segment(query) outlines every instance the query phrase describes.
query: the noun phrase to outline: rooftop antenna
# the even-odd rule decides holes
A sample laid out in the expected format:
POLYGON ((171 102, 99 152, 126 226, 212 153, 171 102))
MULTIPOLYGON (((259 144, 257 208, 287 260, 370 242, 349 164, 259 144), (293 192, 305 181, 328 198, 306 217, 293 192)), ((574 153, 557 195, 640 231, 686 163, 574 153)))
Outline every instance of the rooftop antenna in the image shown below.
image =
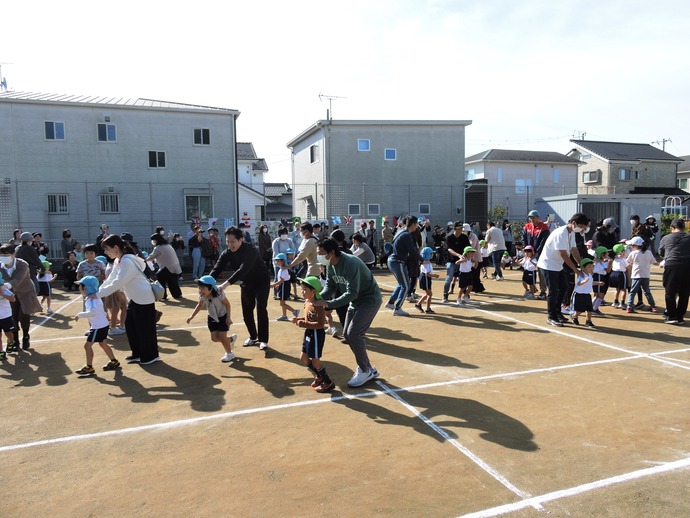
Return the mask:
POLYGON ((672 142, 670 138, 668 139, 664 139, 666 138, 652 142, 652 144, 662 144, 662 150, 665 151, 665 146, 666 142, 672 142))
POLYGON ((584 140, 585 136, 586 136, 586 132, 578 130, 574 130, 573 138, 576 140, 584 140))
POLYGON ((4 92, 8 91, 7 81, 5 77, 2 74, 2 65, 5 64, 12 64, 10 63, 0 63, 0 92, 4 92))
POLYGON ((320 93, 319 95, 319 99, 323 102, 324 98, 329 100, 329 108, 327 111, 327 120, 332 120, 332 101, 336 99, 347 98, 342 96, 328 95, 320 93))

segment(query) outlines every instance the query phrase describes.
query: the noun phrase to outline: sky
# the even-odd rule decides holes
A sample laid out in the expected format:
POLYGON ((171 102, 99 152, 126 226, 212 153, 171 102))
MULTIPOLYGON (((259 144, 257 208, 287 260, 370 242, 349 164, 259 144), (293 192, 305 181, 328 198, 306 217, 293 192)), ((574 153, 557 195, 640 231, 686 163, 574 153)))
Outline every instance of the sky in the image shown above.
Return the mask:
POLYGON ((690 3, 685 0, 386 0, 202 1, 197 4, 175 0, 120 1, 106 4, 80 0, 36 1, 4 4, 0 21, 0 63, 9 88, 15 91, 154 99, 235 109, 241 112, 237 125, 239 142, 253 142, 257 154, 269 166, 266 182, 291 181, 290 151, 285 144, 328 114, 330 95, 333 120, 472 120, 466 132, 466 157, 493 148, 567 152, 573 147, 568 139, 584 135, 589 140, 649 143, 666 139, 666 151, 674 155, 690 155, 690 66, 690 3))

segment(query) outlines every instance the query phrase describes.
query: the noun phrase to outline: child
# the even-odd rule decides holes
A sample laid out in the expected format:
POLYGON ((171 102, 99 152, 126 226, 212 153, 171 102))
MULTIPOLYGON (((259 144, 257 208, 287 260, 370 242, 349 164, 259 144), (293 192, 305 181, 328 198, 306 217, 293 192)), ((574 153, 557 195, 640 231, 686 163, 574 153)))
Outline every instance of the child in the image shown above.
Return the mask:
MULTIPOLYGON (((299 300, 298 294, 298 290, 297 269, 299 266, 299 264, 296 268, 292 268, 288 270, 290 273, 290 282, 292 286, 293 298, 294 302, 299 300)), ((287 264, 291 264, 294 258, 294 249, 288 248, 285 253, 287 259, 286 260, 287 264)))
POLYGON ((457 305, 461 307, 464 304, 470 303, 470 294, 473 288, 473 280, 472 269, 478 267, 478 262, 475 257, 476 250, 469 246, 468 246, 463 249, 463 254, 456 262, 459 266, 458 285, 459 289, 457 301, 457 305))
POLYGON ((105 266, 100 262, 96 258, 98 248, 93 244, 89 244, 84 247, 84 255, 85 259, 78 264, 77 269, 77 279, 80 279, 86 276, 91 276, 96 277, 100 284, 105 278, 105 266))
POLYGON ((512 270, 513 268, 512 260, 508 251, 504 251, 501 260, 501 265, 504 270, 508 269, 512 270))
POLYGON ((515 246, 516 252, 512 262, 517 265, 518 265, 518 269, 521 268, 520 263, 521 265, 521 261, 525 256, 524 248, 522 244, 523 243, 516 243, 515 246))
POLYGON ((6 350, 2 345, 2 339, 0 333, 0 360, 6 360, 7 352, 12 352, 15 350, 14 341, 14 332, 15 328, 14 321, 12 317, 12 308, 10 303, 16 301, 14 294, 10 291, 11 285, 4 282, 2 276, 0 276, 0 330, 5 332, 8 346, 6 350))
POLYGON ((425 294, 415 306, 420 312, 432 314, 435 313, 431 308, 432 292, 432 278, 438 278, 440 274, 433 273, 433 266, 430 262, 434 251, 429 247, 424 247, 421 252, 421 256, 423 261, 420 267, 419 285, 420 289, 424 290, 425 294), (422 307, 424 302, 426 302, 426 311, 422 307))
POLYGON ((296 318, 299 314, 299 310, 295 310, 286 302, 290 300, 291 291, 290 282, 290 273, 287 267, 287 256, 283 253, 277 253, 274 259, 274 262, 278 269, 275 282, 270 286, 277 290, 277 297, 280 302, 282 312, 282 316, 278 317, 276 321, 288 321, 287 313, 288 309, 296 318))
POLYGON ((585 258, 580 261, 581 273, 578 274, 573 292, 572 303, 573 310, 571 314, 572 321, 575 325, 579 325, 579 321, 578 316, 584 312, 586 316, 585 326, 591 328, 596 328, 592 321, 593 308, 591 295, 593 286, 600 286, 605 283, 602 281, 594 281, 593 277, 594 261, 589 258, 585 258))
POLYGON ((85 260, 85 258, 82 244, 79 242, 75 242, 74 246, 74 250, 76 257, 76 258, 77 263, 81 263, 80 262, 85 260))
POLYGON ((233 345, 236 340, 236 334, 233 334, 228 337, 227 333, 232 324, 230 304, 223 291, 217 288, 216 279, 209 275, 205 275, 197 280, 199 300, 192 314, 186 321, 188 325, 194 317, 202 308, 206 308, 208 312, 207 324, 211 335, 211 342, 220 342, 226 352, 221 358, 221 362, 226 363, 236 359, 233 350, 233 345))
MULTIPOLYGON (((627 276, 626 276, 628 264, 624 257, 625 251, 625 245, 619 243, 613 246, 613 251, 616 255, 612 263, 611 272, 609 278, 609 286, 616 290, 613 307, 620 307, 625 310, 625 299, 627 288, 627 276), (622 305, 618 302, 623 301, 622 305)), ((599 310, 595 310, 594 313, 599 315, 603 314, 599 310)))
POLYGON ((51 307, 51 283, 58 277, 51 272, 52 263, 45 261, 41 261, 46 271, 42 274, 38 275, 38 281, 39 287, 38 296, 42 297, 40 302, 42 307, 46 303, 46 313, 49 315, 53 313, 51 307))
POLYGON ((489 263, 489 258, 490 254, 488 250, 488 247, 485 240, 480 240, 479 243, 481 256, 482 260, 479 264, 480 269, 481 267, 482 277, 487 279, 487 267, 489 263))
MULTIPOLYGON (((600 284, 594 284, 593 289, 594 293, 593 306, 593 311, 596 313, 603 302, 608 289, 608 284, 609 276, 612 266, 612 262, 609 257, 610 250, 603 246, 595 248, 595 260, 593 268, 593 281, 602 283, 600 284)), ((613 307, 619 307, 618 300, 615 300, 613 307)))
POLYGON ((305 329, 302 348, 301 361, 315 376, 311 384, 315 391, 321 393, 331 392, 335 385, 320 360, 325 339, 325 312, 323 307, 314 305, 315 300, 320 300, 321 282, 317 277, 311 276, 299 280, 301 285, 301 292, 304 299, 304 317, 293 317, 292 322, 297 326, 305 329))
POLYGON ((534 255, 534 248, 529 245, 524 248, 524 257, 518 260, 518 265, 523 268, 522 283, 523 287, 525 290, 523 297, 531 300, 535 299, 536 289, 537 261, 534 255))
MULTIPOLYGON (((109 336, 118 336, 126 333, 124 325, 126 318, 127 305, 128 301, 123 291, 119 290, 102 299, 104 308, 109 315, 109 321, 110 325, 109 336)), ((98 256, 95 258, 105 266, 105 277, 108 278, 113 268, 113 262, 109 263, 105 256, 98 256)))
POLYGON ((99 282, 97 278, 93 276, 86 276, 75 282, 79 285, 81 294, 84 299, 84 310, 75 316, 75 322, 82 318, 87 318, 90 325, 90 329, 84 347, 86 354, 86 365, 75 372, 81 376, 91 376, 95 374, 95 370, 92 365, 94 355, 92 345, 97 342, 109 358, 109 363, 104 366, 102 370, 109 371, 120 368, 120 363, 115 357, 112 349, 106 342, 109 328, 107 316, 103 307, 102 299, 89 297, 98 292, 99 282))
POLYGON ((651 266, 658 264, 652 252, 647 249, 647 245, 642 237, 635 235, 629 242, 633 249, 626 259, 631 268, 631 273, 632 285, 628 296, 626 313, 635 313, 633 306, 635 295, 640 292, 644 292, 650 307, 649 311, 655 313, 658 311, 653 297, 649 287, 651 272, 651 266))

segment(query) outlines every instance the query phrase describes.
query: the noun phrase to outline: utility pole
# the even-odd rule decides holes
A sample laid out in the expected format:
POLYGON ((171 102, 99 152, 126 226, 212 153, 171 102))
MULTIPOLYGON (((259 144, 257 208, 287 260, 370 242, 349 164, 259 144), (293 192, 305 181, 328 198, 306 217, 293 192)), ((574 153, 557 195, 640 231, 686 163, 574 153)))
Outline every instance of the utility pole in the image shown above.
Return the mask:
POLYGON ((652 144, 662 144, 662 150, 665 151, 665 146, 666 142, 672 142, 670 138, 668 139, 664 139, 666 138, 652 142, 652 144))

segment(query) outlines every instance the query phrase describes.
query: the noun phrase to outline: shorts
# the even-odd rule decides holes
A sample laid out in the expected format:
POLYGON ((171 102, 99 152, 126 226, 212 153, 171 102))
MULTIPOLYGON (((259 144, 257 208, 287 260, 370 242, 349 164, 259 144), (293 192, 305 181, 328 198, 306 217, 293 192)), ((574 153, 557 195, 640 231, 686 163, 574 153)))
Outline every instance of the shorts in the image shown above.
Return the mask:
POLYGON ((590 294, 580 293, 574 293, 572 301, 574 311, 579 313, 582 312, 593 311, 592 299, 590 294))
POLYGON ((325 329, 308 329, 305 330, 302 348, 302 352, 310 358, 321 358, 323 346, 325 343, 325 329))
POLYGON ((596 293, 606 294, 608 290, 609 284, 609 274, 593 274, 593 281, 598 282, 604 282, 604 285, 593 285, 593 292, 596 293))
POLYGON ((458 288, 462 289, 473 286, 473 276, 472 272, 460 272, 458 276, 458 288))
POLYGON ((51 290, 50 283, 46 282, 38 282, 39 288, 37 296, 41 297, 44 296, 51 296, 51 290))
POLYGON ((11 332, 15 330, 15 325, 12 316, 2 319, 0 319, 0 330, 7 333, 7 332, 11 332))
POLYGON ((107 296, 102 299, 104 309, 123 309, 127 307, 127 301, 126 297, 123 292, 119 291, 107 296))
POLYGON ((277 298, 280 300, 289 300, 291 293, 291 286, 288 281, 284 281, 277 289, 277 298))
POLYGON ((207 322, 208 328, 210 332, 225 332, 229 331, 229 327, 227 324, 227 314, 220 317, 218 322, 214 321, 209 315, 207 322))
POLYGON ((609 285, 612 289, 625 290, 627 289, 627 285, 626 272, 620 271, 612 271, 609 276, 609 285))
POLYGON ((536 284, 536 271, 523 271, 522 279, 522 283, 523 282, 529 286, 532 286, 536 284))
POLYGON ((90 329, 86 339, 87 342, 95 343, 99 343, 106 340, 108 336, 109 326, 104 327, 99 329, 90 329))
POLYGON ((431 290, 432 281, 432 278, 427 276, 428 275, 421 275, 419 278, 419 288, 426 291, 431 290))

